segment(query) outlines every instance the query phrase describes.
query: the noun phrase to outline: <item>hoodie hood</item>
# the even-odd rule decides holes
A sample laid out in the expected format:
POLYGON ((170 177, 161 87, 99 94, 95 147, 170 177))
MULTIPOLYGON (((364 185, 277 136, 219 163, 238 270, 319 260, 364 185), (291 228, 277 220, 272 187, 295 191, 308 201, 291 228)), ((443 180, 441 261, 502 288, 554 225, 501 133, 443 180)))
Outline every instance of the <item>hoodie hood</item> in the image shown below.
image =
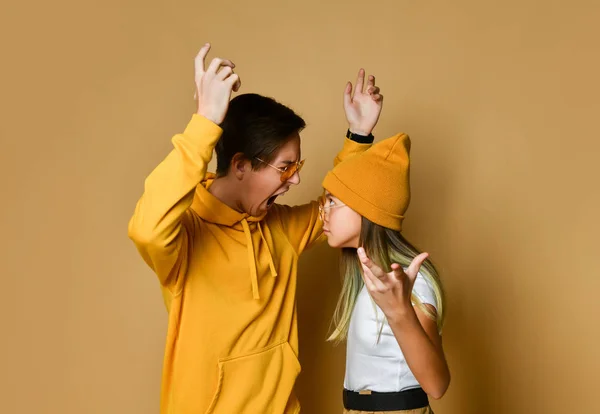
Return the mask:
POLYGON ((269 269, 272 276, 276 277, 277 273, 271 251, 270 251, 262 229, 261 222, 267 214, 266 212, 260 216, 255 217, 245 213, 241 213, 228 206, 208 191, 216 177, 214 173, 207 173, 205 179, 197 186, 192 206, 192 208, 204 221, 229 228, 233 231, 240 231, 245 234, 247 247, 251 286, 254 299, 260 299, 258 285, 258 275, 259 271, 256 253, 259 247, 254 245, 252 234, 257 231, 260 233, 260 239, 264 244, 266 252, 268 256, 269 269))

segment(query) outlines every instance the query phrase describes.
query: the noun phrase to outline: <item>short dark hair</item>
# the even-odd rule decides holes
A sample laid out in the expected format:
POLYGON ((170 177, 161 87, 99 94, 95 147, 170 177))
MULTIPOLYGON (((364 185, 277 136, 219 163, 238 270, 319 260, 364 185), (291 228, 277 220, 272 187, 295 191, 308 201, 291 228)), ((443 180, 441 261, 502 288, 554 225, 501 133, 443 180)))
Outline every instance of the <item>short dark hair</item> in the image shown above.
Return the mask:
POLYGON ((251 162, 254 169, 258 168, 260 163, 256 157, 266 162, 272 162, 278 150, 295 134, 306 127, 305 121, 291 109, 271 98, 255 94, 242 94, 231 100, 227 114, 220 126, 223 130, 222 136, 216 146, 217 160, 217 175, 222 176, 228 173, 231 161, 235 154, 241 153, 251 162))

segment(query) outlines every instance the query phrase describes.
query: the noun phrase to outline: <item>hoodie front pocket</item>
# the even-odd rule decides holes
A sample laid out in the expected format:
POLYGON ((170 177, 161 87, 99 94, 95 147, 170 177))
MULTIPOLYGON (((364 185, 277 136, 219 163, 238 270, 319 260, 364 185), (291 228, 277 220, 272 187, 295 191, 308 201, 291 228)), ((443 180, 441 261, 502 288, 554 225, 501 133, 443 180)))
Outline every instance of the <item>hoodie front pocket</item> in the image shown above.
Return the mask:
POLYGON ((283 342, 247 355, 219 360, 219 375, 217 388, 214 397, 206 414, 283 414, 293 389, 295 381, 300 371, 300 364, 288 342, 283 342))

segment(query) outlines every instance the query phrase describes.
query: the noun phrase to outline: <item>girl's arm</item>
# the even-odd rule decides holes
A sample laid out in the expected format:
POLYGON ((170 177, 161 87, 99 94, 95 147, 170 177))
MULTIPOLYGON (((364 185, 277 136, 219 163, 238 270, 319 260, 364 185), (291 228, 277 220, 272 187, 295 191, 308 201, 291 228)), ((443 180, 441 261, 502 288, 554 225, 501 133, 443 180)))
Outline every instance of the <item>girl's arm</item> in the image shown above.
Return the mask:
MULTIPOLYGON (((436 321, 431 319, 423 312, 412 305, 411 298, 413 287, 421 265, 428 256, 426 252, 416 257, 405 272, 399 264, 392 264, 392 272, 386 273, 367 257, 363 248, 359 248, 358 253, 362 265, 365 284, 372 298, 384 313, 411 370, 424 391, 434 399, 440 399, 447 390, 450 380, 449 368, 445 359, 441 341, 436 321)), ((435 314, 435 307, 427 305, 431 311, 435 314)))
MULTIPOLYGON (((450 380, 450 374, 443 350, 441 337, 438 333, 437 323, 418 308, 412 306, 408 308, 399 308, 392 314, 386 315, 388 322, 412 372, 424 391, 434 399, 438 399, 442 397, 448 388, 450 380)), ((435 315, 435 309, 432 305, 426 304, 430 311, 435 315)))

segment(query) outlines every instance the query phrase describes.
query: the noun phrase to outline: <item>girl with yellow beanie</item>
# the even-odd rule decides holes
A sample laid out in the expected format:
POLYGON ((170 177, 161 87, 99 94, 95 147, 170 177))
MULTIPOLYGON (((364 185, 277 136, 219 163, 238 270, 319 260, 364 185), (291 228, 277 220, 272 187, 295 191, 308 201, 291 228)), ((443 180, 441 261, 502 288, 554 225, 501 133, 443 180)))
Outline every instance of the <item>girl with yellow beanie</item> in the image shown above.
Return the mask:
POLYGON ((375 144, 365 152, 346 159, 329 172, 322 183, 327 193, 320 211, 330 246, 342 249, 342 263, 343 287, 334 316, 335 329, 329 340, 338 342, 347 340, 347 356, 343 398, 345 413, 380 412, 431 414, 428 396, 437 399, 443 396, 450 382, 450 373, 445 359, 440 335, 444 316, 444 296, 438 273, 425 252, 421 253, 401 235, 403 218, 410 201, 409 162, 410 141, 408 135, 400 134, 375 144))

